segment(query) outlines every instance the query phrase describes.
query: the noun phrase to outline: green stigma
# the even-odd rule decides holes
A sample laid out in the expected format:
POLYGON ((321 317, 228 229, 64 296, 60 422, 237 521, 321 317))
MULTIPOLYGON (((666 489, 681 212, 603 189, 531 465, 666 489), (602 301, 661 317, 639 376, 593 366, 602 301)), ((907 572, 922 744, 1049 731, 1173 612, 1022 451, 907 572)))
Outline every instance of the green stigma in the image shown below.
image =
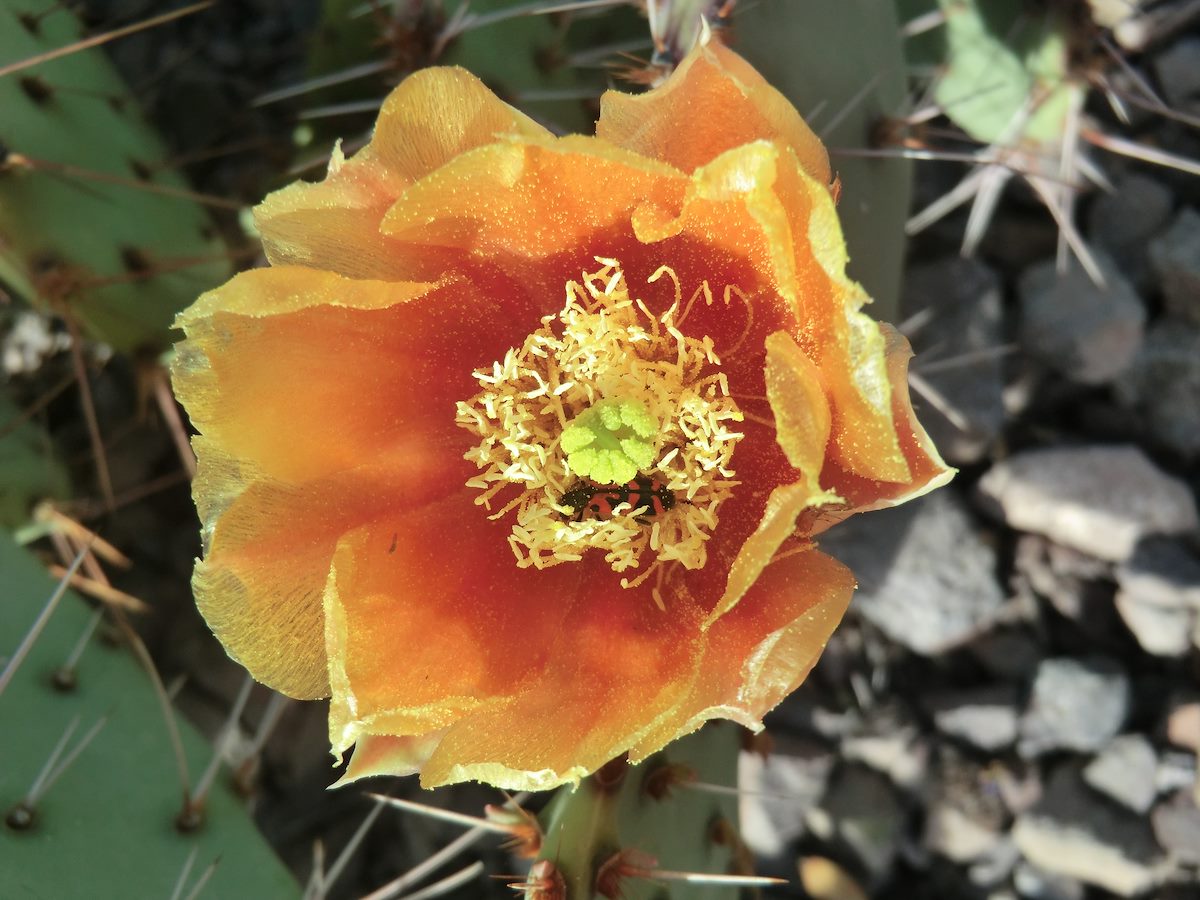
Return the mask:
POLYGON ((643 404, 629 399, 601 400, 575 417, 562 432, 561 443, 571 470, 576 474, 599 484, 624 484, 634 479, 640 471, 648 468, 654 461, 654 439, 659 429, 659 424, 643 404))

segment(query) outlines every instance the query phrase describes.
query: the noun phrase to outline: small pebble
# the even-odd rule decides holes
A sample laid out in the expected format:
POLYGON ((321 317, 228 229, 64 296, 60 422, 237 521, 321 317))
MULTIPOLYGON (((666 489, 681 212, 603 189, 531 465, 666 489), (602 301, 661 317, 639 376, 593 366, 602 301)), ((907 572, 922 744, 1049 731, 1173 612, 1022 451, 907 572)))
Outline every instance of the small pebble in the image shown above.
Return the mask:
POLYGON ((1193 106, 1200 100, 1200 37, 1183 37, 1155 55, 1153 64, 1159 84, 1165 95, 1167 103, 1172 107, 1183 110, 1193 106))
POLYGON ((1157 794, 1156 780, 1158 767, 1158 757, 1149 741, 1141 734, 1129 734, 1116 737, 1084 770, 1084 778, 1089 785, 1137 813, 1144 814, 1149 810, 1157 794))
POLYGON ((1200 754, 1200 699, 1174 703, 1169 712, 1167 720, 1167 737, 1169 742, 1175 746, 1187 748, 1200 754))
POLYGON ((1092 242, 1109 254, 1138 289, 1149 286, 1150 268, 1148 257, 1148 242, 1168 224, 1175 200, 1172 191, 1160 181, 1135 170, 1116 179, 1113 192, 1097 193, 1088 211, 1088 234, 1092 242))
POLYGON ((878 878, 886 873, 896 857, 904 826, 904 815, 890 782, 885 776, 859 765, 851 765, 840 768, 834 776, 822 805, 829 831, 827 838, 839 839, 849 847, 872 876, 878 878))
POLYGON ((924 703, 939 731, 949 736, 957 738, 985 751, 997 751, 1012 745, 1017 736, 1018 724, 1017 694, 1015 686, 999 684, 974 689, 941 693, 930 696, 924 703))
POLYGON ((1029 355, 1074 382, 1091 385, 1107 383, 1130 366, 1141 345, 1147 312, 1138 295, 1110 259, 1098 252, 1097 259, 1107 284, 1099 287, 1077 263, 1063 273, 1058 271, 1055 260, 1047 260, 1026 270, 1022 275, 1018 287, 1021 314, 1020 331, 1021 345, 1029 355))
POLYGON ((1114 600, 1116 608, 1125 624, 1143 649, 1149 654, 1169 658, 1178 658, 1187 654, 1191 648, 1197 613, 1187 608, 1166 606, 1145 602, 1136 595, 1118 591, 1114 600))

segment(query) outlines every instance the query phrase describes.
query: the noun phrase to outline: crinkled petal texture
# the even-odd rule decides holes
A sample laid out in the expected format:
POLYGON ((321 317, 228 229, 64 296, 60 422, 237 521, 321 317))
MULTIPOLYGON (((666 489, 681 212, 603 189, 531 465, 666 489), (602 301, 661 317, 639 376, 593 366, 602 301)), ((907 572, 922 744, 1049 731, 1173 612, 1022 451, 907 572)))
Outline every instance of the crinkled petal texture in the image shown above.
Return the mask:
POLYGON ((194 578, 199 607, 229 652, 265 683, 296 697, 331 696, 330 733, 335 754, 359 745, 346 778, 420 770, 426 786, 475 778, 508 788, 544 788, 577 779, 627 750, 635 761, 718 716, 752 727, 807 675, 846 607, 854 582, 846 568, 816 550, 811 537, 854 512, 902 502, 950 478, 908 403, 906 342, 860 311, 868 297, 844 275, 846 260, 824 149, 786 101, 730 50, 713 46, 695 51, 664 86, 641 97, 606 94, 596 137, 554 138, 458 69, 430 69, 410 77, 388 99, 370 144, 349 161, 337 160, 322 184, 296 184, 268 198, 256 212, 272 268, 242 274, 183 313, 175 385, 200 433, 195 497, 204 523, 205 555, 194 578), (704 568, 666 579, 659 609, 646 586, 627 589, 603 561, 592 557, 542 570, 518 568, 507 542, 510 523, 489 520, 464 484, 477 470, 462 457, 474 441, 455 422, 455 402, 476 392, 472 371, 489 367, 562 307, 565 283, 595 269, 595 257, 619 259, 631 291, 658 313, 675 299, 668 279, 649 280, 665 264, 688 295, 707 282, 716 301, 694 303, 682 327, 691 335, 710 337, 747 420, 734 459, 739 485, 721 510, 704 568))

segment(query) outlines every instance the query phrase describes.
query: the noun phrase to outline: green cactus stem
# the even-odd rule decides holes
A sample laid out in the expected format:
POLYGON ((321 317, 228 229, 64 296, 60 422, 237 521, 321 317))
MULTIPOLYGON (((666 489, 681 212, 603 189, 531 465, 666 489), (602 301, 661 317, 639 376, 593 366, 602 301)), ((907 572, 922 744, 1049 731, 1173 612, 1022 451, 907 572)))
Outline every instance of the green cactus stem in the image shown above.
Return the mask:
POLYGON ((624 900, 682 900, 699 897, 709 900, 735 900, 739 889, 731 886, 705 886, 655 879, 642 873, 656 869, 721 875, 744 874, 745 858, 737 834, 737 806, 735 797, 705 789, 711 785, 734 787, 740 743, 738 728, 728 723, 711 723, 699 732, 681 739, 634 767, 619 758, 588 778, 575 789, 562 788, 541 817, 545 841, 538 859, 553 866, 566 888, 565 900, 589 900, 619 896, 624 900))

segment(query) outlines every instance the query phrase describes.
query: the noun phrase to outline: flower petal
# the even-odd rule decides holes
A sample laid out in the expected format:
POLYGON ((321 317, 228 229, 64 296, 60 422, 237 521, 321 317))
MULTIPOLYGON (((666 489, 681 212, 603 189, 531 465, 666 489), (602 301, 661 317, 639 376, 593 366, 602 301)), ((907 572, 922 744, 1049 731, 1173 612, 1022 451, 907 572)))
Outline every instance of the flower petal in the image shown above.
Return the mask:
POLYGON ((503 708, 473 712, 451 727, 421 772, 424 786, 476 779, 510 789, 544 789, 576 780, 628 749, 634 762, 662 748, 667 742, 693 731, 710 718, 730 718, 752 727, 807 675, 845 610, 853 589, 853 578, 841 563, 810 549, 773 563, 739 606, 706 632, 699 631, 698 609, 677 596, 662 613, 643 592, 594 590, 577 605, 563 625, 561 645, 538 684, 503 708))
POLYGON ((734 52, 715 41, 689 55, 660 88, 635 96, 608 90, 601 99, 601 114, 596 135, 617 145, 690 172, 706 164, 725 151, 760 140, 777 141, 791 148, 809 175, 825 186, 831 182, 831 171, 826 150, 789 101, 734 52))
MULTIPOLYGON (((643 205, 677 207, 687 182, 683 175, 671 168, 593 139, 571 137, 533 142, 509 139, 464 154, 409 188, 388 213, 381 226, 384 233, 406 247, 404 252, 420 258, 432 248, 454 248, 469 258, 497 260, 539 259, 574 252, 573 271, 591 263, 594 256, 609 252, 601 235, 618 227, 626 233, 632 212, 643 205)), ((562 272, 555 272, 555 294, 561 293, 562 272)))
POLYGON ((777 440, 792 466, 809 477, 817 477, 822 469, 831 426, 830 410, 825 397, 818 369, 804 354, 791 336, 783 332, 775 332, 767 337, 765 344, 766 350, 765 380, 767 396, 774 416, 777 440))
POLYGON ((830 460, 821 476, 822 480, 843 499, 841 503, 813 512, 803 527, 811 533, 822 531, 855 513, 899 505, 923 495, 949 482, 957 471, 945 464, 913 411, 907 381, 908 364, 913 355, 907 340, 891 326, 885 324, 880 326, 887 345, 886 360, 894 418, 897 423, 897 436, 911 473, 910 478, 902 482, 886 482, 869 479, 845 470, 836 460, 830 460))
POLYGON ((232 657, 242 663, 258 680, 292 697, 310 699, 329 695, 321 599, 336 541, 346 529, 385 510, 424 500, 461 483, 456 472, 445 478, 447 456, 416 441, 363 467, 302 485, 277 481, 233 458, 206 436, 193 439, 200 465, 192 487, 204 528, 204 560, 197 563, 192 585, 199 610, 232 657))
MULTIPOLYGON (((173 373, 175 388, 197 429, 229 455, 275 479, 296 484, 356 466, 410 440, 415 431, 423 433, 430 452, 461 456, 466 439, 453 423, 454 403, 474 390, 471 369, 492 362, 509 344, 521 322, 513 307, 479 294, 468 282, 436 284, 351 280, 329 272, 291 267, 247 271, 203 297, 178 320, 189 339, 179 345, 173 373), (460 366, 446 367, 446 359, 461 360, 460 366)), ((463 464, 461 483, 469 476, 471 466, 463 464)))
POLYGON ((657 609, 647 590, 621 590, 612 572, 597 568, 595 576, 583 582, 581 594, 556 632, 553 653, 539 679, 505 707, 475 711, 452 726, 422 772, 422 785, 429 787, 473 778, 511 789, 544 789, 581 778, 632 746, 675 708, 690 688, 706 640, 700 630, 701 609, 683 600, 669 604, 667 613, 657 609))
POLYGON ((853 576, 844 565, 809 546, 768 565, 738 603, 707 630, 707 643, 688 696, 677 705, 672 716, 637 741, 630 756, 636 761, 654 752, 670 741, 693 731, 710 718, 729 718, 757 731, 764 715, 805 680, 844 614, 855 586, 853 576))
POLYGON ((521 319, 498 301, 480 298, 468 282, 441 285, 356 281, 323 271, 281 267, 247 272, 205 296, 179 319, 189 338, 180 345, 173 373, 176 390, 203 436, 195 440, 201 466, 193 487, 205 532, 205 561, 197 566, 194 587, 201 612, 232 654, 262 681, 291 696, 314 697, 328 695, 321 598, 336 542, 343 532, 370 520, 384 508, 400 510, 458 490, 475 469, 461 457, 469 441, 453 421, 454 402, 475 388, 470 369, 493 360, 510 342, 504 328, 521 319), (462 358, 461 371, 446 370, 447 358, 462 358))
MULTIPOLYGON (((911 476, 897 441, 884 354, 885 340, 876 323, 860 310, 869 297, 845 275, 847 256, 833 200, 826 189, 806 173, 792 152, 761 140, 726 152, 695 172, 681 211, 675 219, 633 219, 638 239, 652 244, 672 237, 689 238, 751 262, 763 281, 757 285, 738 285, 753 294, 755 322, 750 336, 759 341, 778 329, 789 332, 819 369, 832 414, 831 454, 840 458, 846 470, 879 480, 905 482, 911 476)), ((733 378, 740 365, 761 364, 761 357, 754 353, 722 362, 733 378)), ((710 319, 698 319, 695 327, 710 328, 710 319)))
POLYGON ((363 735, 357 742, 345 774, 331 787, 341 787, 360 779, 377 776, 401 776, 417 774, 425 764, 443 736, 443 732, 435 731, 424 735, 399 737, 388 735, 363 735))
POLYGON ((330 734, 335 753, 343 752, 362 734, 418 735, 442 728, 490 704, 503 703, 537 677, 556 648, 557 628, 569 609, 581 577, 581 567, 565 565, 544 570, 518 569, 507 541, 508 523, 488 521, 483 510, 472 502, 476 492, 464 490, 438 502, 394 514, 384 514, 345 535, 338 544, 324 598, 331 688, 330 734))
POLYGON ((548 136, 548 131, 500 100, 474 76, 459 68, 427 68, 414 73, 390 94, 380 113, 371 142, 347 162, 335 151, 326 179, 317 185, 299 182, 274 193, 255 209, 255 217, 271 264, 305 264, 357 277, 376 278, 421 277, 398 266, 388 239, 379 233, 379 224, 387 210, 407 187, 465 151, 490 143, 500 134, 517 134, 531 138, 548 136))
POLYGON ((821 487, 820 481, 831 427, 831 416, 818 370, 786 332, 775 332, 766 338, 765 385, 774 421, 774 440, 793 470, 775 476, 780 480, 772 481, 769 474, 779 469, 769 465, 760 443, 765 440, 763 434, 755 434, 745 447, 755 455, 748 460, 743 452, 736 462, 756 474, 755 480, 771 489, 764 503, 760 500, 749 508, 762 511, 749 532, 741 529, 722 536, 722 542, 714 549, 715 561, 728 575, 723 592, 706 619, 705 628, 726 614, 756 582, 764 568, 770 565, 781 545, 795 534, 798 517, 806 510, 821 508, 842 499, 821 487))

